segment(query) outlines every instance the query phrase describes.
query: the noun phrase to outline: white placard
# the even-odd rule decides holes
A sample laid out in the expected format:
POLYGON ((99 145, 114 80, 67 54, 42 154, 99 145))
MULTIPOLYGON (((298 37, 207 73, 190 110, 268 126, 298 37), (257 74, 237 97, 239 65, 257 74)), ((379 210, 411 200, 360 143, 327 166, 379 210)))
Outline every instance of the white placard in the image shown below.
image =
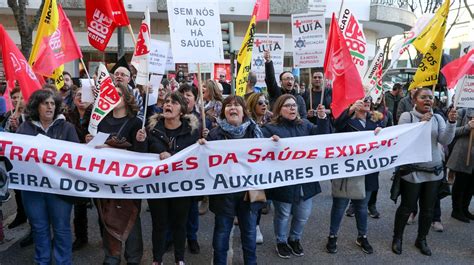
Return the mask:
POLYGON ((312 13, 323 14, 325 13, 326 9, 326 0, 308 0, 308 12, 312 13))
POLYGON ((150 77, 150 84, 152 88, 153 92, 149 94, 148 105, 149 106, 155 105, 158 99, 159 89, 161 82, 163 78, 163 75, 156 75, 152 74, 150 77))
POLYGON ((93 85, 94 84, 94 80, 84 79, 80 79, 82 91, 81 101, 83 102, 87 102, 92 103, 95 101, 94 93, 93 92, 94 88, 91 84, 91 81, 93 85))
POLYGON ((221 62, 224 58, 219 9, 218 0, 205 0, 201 1, 189 0, 168 0, 167 2, 171 41, 174 63, 192 63, 221 62))
MULTIPOLYGON (((212 73, 213 69, 213 63, 201 63, 200 65, 200 69, 201 73, 212 73)), ((198 70, 197 65, 199 64, 193 63, 189 63, 188 66, 188 72, 191 73, 198 73, 198 70)))
POLYGON ((465 108, 474 108, 474 75, 466 75, 461 79, 459 80, 457 85, 456 92, 456 99, 457 103, 455 103, 456 107, 465 108))
POLYGON ((266 87, 265 78, 265 68, 264 51, 269 50, 271 54, 271 59, 273 63, 275 74, 276 80, 279 80, 279 76, 283 71, 285 34, 269 34, 267 38, 267 34, 262 34, 256 33, 254 39, 254 46, 252 52, 252 58, 251 71, 257 74, 257 82, 256 86, 261 88, 266 87))
POLYGON ((175 65, 172 53, 172 49, 170 48, 169 47, 168 52, 167 59, 165 69, 165 71, 175 71, 175 65))
POLYGON ((167 61, 168 52, 169 48, 169 42, 162 41, 153 39, 150 40, 151 44, 151 45, 149 57, 149 72, 152 73, 159 74, 163 75, 164 74, 167 61))
POLYGON ((322 67, 324 63, 325 49, 326 45, 325 34, 325 20, 324 15, 320 15, 312 13, 305 14, 296 14, 292 15, 293 61, 294 68, 301 68, 322 67))

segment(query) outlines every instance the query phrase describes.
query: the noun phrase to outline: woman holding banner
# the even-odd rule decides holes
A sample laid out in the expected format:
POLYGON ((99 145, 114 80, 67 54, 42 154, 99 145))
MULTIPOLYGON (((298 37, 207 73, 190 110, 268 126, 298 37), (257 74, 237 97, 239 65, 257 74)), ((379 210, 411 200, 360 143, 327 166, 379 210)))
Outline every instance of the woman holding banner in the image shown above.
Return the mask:
MULTIPOLYGON (((210 204, 210 209, 215 215, 215 221, 213 237, 213 250, 214 248, 213 260, 214 264, 223 265, 227 264, 227 252, 229 249, 229 239, 235 216, 237 216, 241 235, 242 246, 245 265, 257 264, 256 245, 256 232, 257 212, 264 204, 258 201, 252 202, 246 198, 247 192, 238 192, 236 193, 209 196, 210 204)), ((217 127, 211 130, 207 138, 208 141, 250 138, 262 138, 263 135, 258 125, 250 118, 243 98, 235 95, 229 95, 223 102, 222 110, 220 114, 217 127)))
POLYGON ((422 254, 429 256, 433 253, 427 244, 426 237, 430 229, 433 217, 435 204, 438 197, 438 192, 443 176, 443 169, 442 154, 438 147, 438 143, 442 145, 449 145, 454 138, 455 134, 457 114, 454 108, 448 113, 448 123, 438 114, 434 114, 432 109, 434 101, 433 92, 428 88, 420 88, 413 93, 414 107, 412 111, 403 113, 400 117, 399 124, 412 123, 423 121, 431 122, 432 126, 431 139, 432 161, 423 163, 419 163, 402 166, 399 171, 401 178, 400 189, 401 203, 397 210, 395 215, 394 230, 392 245, 392 251, 396 254, 402 254, 402 240, 404 229, 411 212, 415 211, 419 200, 420 213, 419 218, 418 233, 415 245, 422 254))
MULTIPOLYGON (((276 188, 268 190, 267 193, 273 201, 275 209, 274 220, 274 229, 277 243, 276 250, 279 257, 286 259, 290 258, 291 254, 298 256, 304 256, 304 251, 300 242, 304 227, 311 213, 312 207, 312 197, 321 192, 320 186, 318 182, 312 183, 300 184, 276 188), (294 215, 291 224, 289 237, 287 231, 290 215, 294 215)), ((299 118, 298 106, 296 97, 290 94, 283 94, 274 103, 272 122, 265 125, 262 129, 265 136, 277 141, 281 138, 295 137, 329 133, 329 121, 325 112, 324 106, 320 104, 317 109, 317 125, 312 124, 308 120, 299 118)))
MULTIPOLYGON (((125 256, 128 264, 139 264, 141 260, 143 252, 143 246, 141 228, 140 212, 141 208, 141 200, 133 199, 99 199, 95 200, 101 222, 103 226, 102 233, 103 244, 105 252, 104 264, 120 264, 122 248, 122 242, 125 242, 125 256)), ((141 142, 136 140, 137 131, 141 129, 142 125, 142 121, 136 116, 139 110, 131 90, 128 89, 127 84, 117 84, 116 86, 121 98, 120 102, 99 124, 97 131, 110 134, 109 139, 104 143, 113 148, 124 149, 134 151, 146 152, 146 143, 141 142)), ((93 137, 87 134, 85 142, 89 142, 93 137)))
MULTIPOLYGON (((165 95, 162 114, 156 114, 150 117, 149 122, 148 133, 141 131, 137 132, 137 141, 144 141, 148 134, 148 151, 159 154, 162 160, 168 158, 189 146, 197 142, 200 134, 199 129, 199 120, 192 114, 188 114, 187 104, 185 99, 178 91, 165 95)), ((189 210, 194 199, 193 197, 180 197, 176 198, 154 199, 148 199, 152 220, 153 265, 162 264, 163 256, 166 251, 166 236, 168 228, 170 228, 173 240, 175 259, 176 264, 184 264, 184 259, 185 245, 187 233, 187 223, 189 210)))
MULTIPOLYGON (((352 199, 352 206, 354 211, 358 233, 356 243, 365 254, 373 254, 373 247, 368 243, 367 234, 368 203, 372 192, 378 190, 379 186, 378 178, 379 172, 365 175, 362 189, 362 193, 365 189, 365 196, 362 194, 363 199, 359 199, 333 196, 333 202, 331 212, 330 227, 330 231, 326 248, 328 253, 337 253, 337 236, 344 213, 350 199, 352 199)), ((341 132, 372 131, 376 134, 382 129, 383 123, 383 117, 371 113, 372 98, 368 96, 362 100, 358 100, 341 114, 335 121, 336 131, 341 132)))
MULTIPOLYGON (((72 238, 70 222, 70 218, 72 207, 72 203, 70 197, 48 193, 29 191, 21 191, 25 211, 31 226, 35 245, 35 255, 34 259, 37 264, 52 264, 52 255, 54 252, 54 259, 56 264, 72 264, 72 238), (51 233, 51 226, 53 231, 53 240, 51 233)), ((47 90, 42 89, 36 91, 31 95, 26 108, 27 120, 18 127, 17 133, 34 136, 42 134, 54 139, 75 142, 79 142, 78 137, 73 125, 66 121, 61 112, 62 99, 56 94, 47 90)))

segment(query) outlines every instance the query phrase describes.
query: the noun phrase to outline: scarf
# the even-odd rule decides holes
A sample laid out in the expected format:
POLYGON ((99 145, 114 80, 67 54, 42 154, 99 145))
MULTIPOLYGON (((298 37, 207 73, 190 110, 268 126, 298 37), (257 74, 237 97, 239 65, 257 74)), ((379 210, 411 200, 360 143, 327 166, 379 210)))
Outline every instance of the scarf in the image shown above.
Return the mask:
MULTIPOLYGON (((240 125, 239 126, 235 126, 228 123, 226 119, 222 119, 224 120, 218 120, 219 125, 223 130, 231 135, 235 138, 240 139, 238 138, 243 138, 246 132, 247 132, 247 128, 252 124, 256 125, 256 123, 251 119, 249 119, 240 125)), ((263 134, 260 129, 259 126, 254 126, 254 130, 255 138, 263 138, 263 134)))

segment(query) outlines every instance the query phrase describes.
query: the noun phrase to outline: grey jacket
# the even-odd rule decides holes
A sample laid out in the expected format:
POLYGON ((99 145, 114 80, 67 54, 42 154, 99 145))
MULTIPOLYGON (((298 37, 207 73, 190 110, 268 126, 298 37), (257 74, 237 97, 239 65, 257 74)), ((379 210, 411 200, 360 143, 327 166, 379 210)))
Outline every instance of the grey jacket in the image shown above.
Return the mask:
POLYGON ((391 113, 394 115, 394 119, 396 120, 400 120, 401 118, 402 113, 411 111, 412 110, 414 106, 411 98, 410 95, 408 95, 406 96, 400 100, 396 113, 391 113))
POLYGON ((468 174, 472 174, 474 167, 474 153, 472 149, 471 150, 470 166, 466 166, 469 138, 470 132, 471 130, 468 124, 469 120, 474 116, 474 111, 473 107, 468 109, 458 109, 458 116, 455 133, 456 141, 447 164, 448 168, 454 171, 462 172, 468 174))
MULTIPOLYGON (((437 166, 441 166, 443 162, 443 155, 441 151, 438 147, 438 142, 442 145, 448 145, 453 139, 455 134, 456 124, 454 123, 445 122, 443 118, 439 114, 434 114, 430 121, 432 126, 431 135, 431 140, 432 160, 428 162, 418 163, 414 163, 415 166, 422 168, 431 169, 437 166)), ((436 181, 442 179, 443 175, 443 172, 437 175, 433 173, 429 173, 420 171, 415 171, 401 178, 412 183, 419 183, 431 181, 436 181)), ((399 124, 412 123, 419 122, 422 114, 413 109, 412 111, 403 113, 400 118, 399 124)))

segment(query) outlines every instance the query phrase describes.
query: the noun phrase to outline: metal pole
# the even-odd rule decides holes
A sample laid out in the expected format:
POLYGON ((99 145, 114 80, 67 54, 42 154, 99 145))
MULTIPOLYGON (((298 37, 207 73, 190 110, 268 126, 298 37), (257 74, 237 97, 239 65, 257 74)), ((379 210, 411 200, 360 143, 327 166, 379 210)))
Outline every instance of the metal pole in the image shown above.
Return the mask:
POLYGON ((231 76, 231 95, 235 95, 235 61, 235 51, 231 51, 230 56, 230 60, 231 66, 230 64, 231 76))
POLYGON ((117 42, 118 46, 117 51, 117 60, 118 60, 125 54, 124 47, 124 31, 123 27, 118 27, 117 32, 117 42))

